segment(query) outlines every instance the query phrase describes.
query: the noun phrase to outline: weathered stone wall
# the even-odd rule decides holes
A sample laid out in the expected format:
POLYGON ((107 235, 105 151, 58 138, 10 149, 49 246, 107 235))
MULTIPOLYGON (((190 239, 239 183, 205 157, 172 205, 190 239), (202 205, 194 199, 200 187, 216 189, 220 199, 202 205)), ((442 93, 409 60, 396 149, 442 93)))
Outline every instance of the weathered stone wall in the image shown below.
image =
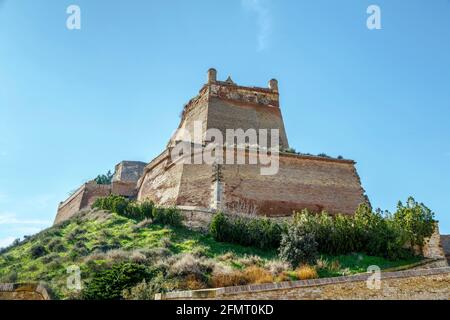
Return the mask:
POLYGON ((111 194, 111 185, 100 185, 92 181, 82 185, 73 195, 59 205, 57 213, 54 224, 57 224, 69 219, 74 215, 81 210, 88 208, 92 205, 97 198, 107 196, 111 194))
MULTIPOLYGON (((261 165, 221 165, 222 177, 221 183, 223 187, 222 204, 223 208, 232 207, 241 202, 250 204, 255 207, 258 214, 270 216, 287 216, 297 211, 307 208, 315 212, 325 210, 331 213, 353 214, 358 205, 367 201, 353 162, 348 160, 341 160, 286 154, 280 154, 279 173, 267 176, 261 175, 261 165)), ((139 191, 138 200, 149 199, 160 205, 169 205, 192 206, 209 209, 213 195, 212 182, 213 166, 204 164, 193 164, 171 163, 167 153, 166 157, 157 163, 146 173, 139 191)))
POLYGON ((434 232, 430 238, 426 240, 424 245, 422 249, 422 253, 424 257, 428 258, 437 259, 442 259, 444 263, 446 263, 445 259, 446 259, 444 251, 441 242, 441 237, 439 231, 439 224, 437 223, 436 222, 434 232))
POLYGON ((394 300, 411 299, 421 299, 446 300, 450 299, 450 267, 444 268, 381 273, 381 285, 379 289, 367 286, 367 280, 370 274, 362 274, 353 276, 339 277, 266 284, 242 286, 203 290, 176 292, 164 294, 158 294, 155 298, 166 300, 195 300, 207 299, 230 300, 319 300, 331 299, 336 300, 344 299, 348 300, 371 299, 390 299, 394 300))
POLYGON ((138 187, 139 188, 137 197, 138 201, 150 200, 161 206, 173 206, 177 204, 177 200, 179 193, 179 188, 181 181, 183 166, 171 162, 166 150, 166 152, 156 159, 159 161, 152 161, 147 168, 141 181, 139 182, 138 187))
MULTIPOLYGON (((245 130, 252 129, 267 129, 269 134, 268 140, 270 143, 270 129, 278 129, 280 138, 279 142, 282 149, 289 147, 281 112, 279 105, 279 95, 277 90, 263 88, 245 87, 226 82, 218 81, 206 84, 200 91, 198 96, 192 99, 185 107, 182 114, 182 118, 178 129, 186 129, 190 134, 192 140, 194 137, 194 121, 199 121, 201 124, 201 141, 194 141, 198 143, 205 143, 205 131, 208 129, 217 129, 221 131, 225 140, 227 129, 241 129, 245 130)), ((185 140, 178 135, 174 135, 168 144, 173 146, 175 141, 185 140)))
POLYGON ((33 284, 0 284, 0 300, 50 300, 50 296, 46 288, 41 285, 31 283, 33 284))
POLYGON ((85 192, 82 201, 81 205, 81 209, 88 208, 92 206, 96 199, 107 196, 111 194, 111 185, 101 185, 94 182, 89 182, 85 184, 85 192))
POLYGON ((83 197, 85 190, 85 185, 82 185, 79 189, 66 200, 60 203, 58 207, 57 214, 54 221, 54 224, 57 224, 68 219, 75 213, 81 209, 81 205, 83 197))
POLYGON ((259 214, 271 216, 284 216, 292 214, 292 212, 307 208, 315 212, 325 210, 331 213, 353 214, 360 203, 364 203, 366 199, 354 166, 354 161, 336 160, 314 157, 307 157, 294 155, 280 154, 279 172, 275 175, 269 176, 260 175, 260 165, 223 165, 224 201, 226 207, 234 202, 246 201, 254 204, 259 214))
POLYGON ((209 225, 215 212, 216 211, 202 209, 200 208, 185 206, 179 206, 178 208, 181 212, 183 216, 183 224, 190 229, 199 231, 204 232, 209 232, 209 225))
POLYGON ((113 181, 111 186, 112 188, 112 194, 120 195, 126 197, 130 198, 135 197, 137 192, 136 188, 136 184, 135 182, 131 182, 113 181))
POLYGON ((183 165, 179 194, 177 198, 177 205, 201 207, 206 209, 210 207, 212 194, 212 188, 211 190, 213 169, 211 165, 201 164, 198 165, 192 164, 183 165))
MULTIPOLYGON (((249 129, 255 129, 257 133, 259 129, 267 129, 268 136, 267 141, 269 147, 271 139, 270 129, 279 129, 279 143, 281 148, 285 149, 289 147, 288 141, 285 130, 280 107, 260 105, 251 103, 243 103, 239 101, 231 100, 225 100, 211 97, 208 110, 208 128, 212 128, 219 129, 223 134, 224 139, 226 139, 226 129, 242 129, 246 131, 249 129)), ((227 140, 226 143, 233 143, 227 140)))

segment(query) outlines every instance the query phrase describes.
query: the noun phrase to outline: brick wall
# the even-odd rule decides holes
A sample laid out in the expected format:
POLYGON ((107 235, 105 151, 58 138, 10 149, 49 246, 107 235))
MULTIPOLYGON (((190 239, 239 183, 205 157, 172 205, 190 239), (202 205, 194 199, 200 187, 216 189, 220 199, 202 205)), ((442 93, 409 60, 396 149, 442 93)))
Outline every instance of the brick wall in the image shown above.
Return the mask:
POLYGON ((158 294, 155 298, 166 300, 197 300, 206 299, 229 300, 316 300, 331 299, 335 300, 344 299, 371 299, 435 299, 446 300, 450 299, 450 267, 444 268, 381 273, 381 287, 377 289, 368 287, 367 280, 370 274, 363 274, 351 276, 287 282, 255 285, 220 288, 216 289, 175 292, 164 294, 158 294))
POLYGON ((177 200, 183 167, 182 165, 172 164, 168 155, 166 153, 159 159, 153 163, 149 164, 142 179, 138 185, 138 194, 137 198, 139 201, 146 200, 154 201, 156 204, 166 206, 172 206, 177 204, 177 200))
POLYGON ((97 198, 107 196, 111 193, 111 185, 99 185, 96 183, 91 181, 82 185, 77 191, 64 202, 60 203, 54 223, 57 224, 69 219, 74 215, 81 210, 86 209, 91 207, 91 206, 97 198))
MULTIPOLYGON (((275 217, 291 215, 293 211, 297 211, 307 208, 315 212, 325 210, 331 213, 353 214, 359 204, 366 201, 353 161, 341 160, 285 154, 280 154, 280 170, 276 175, 266 176, 261 175, 260 165, 222 165, 223 207, 232 206, 236 203, 243 202, 252 203, 259 214, 275 217)), ((190 164, 171 163, 167 154, 165 159, 162 159, 147 171, 139 191, 138 200, 149 198, 159 205, 175 205, 200 207, 206 209, 210 208, 213 191, 212 186, 213 169, 211 165, 201 164, 202 165, 190 164)))

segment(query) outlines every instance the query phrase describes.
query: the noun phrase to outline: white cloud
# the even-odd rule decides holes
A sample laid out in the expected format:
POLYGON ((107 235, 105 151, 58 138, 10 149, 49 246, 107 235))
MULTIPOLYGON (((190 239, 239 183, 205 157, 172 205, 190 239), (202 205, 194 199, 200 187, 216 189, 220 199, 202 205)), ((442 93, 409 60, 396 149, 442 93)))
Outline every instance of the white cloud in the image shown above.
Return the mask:
POLYGON ((5 213, 0 213, 0 225, 47 225, 52 223, 48 221, 40 219, 24 219, 18 218, 15 214, 5 213))
POLYGON ((242 6, 247 9, 255 13, 257 17, 257 22, 259 30, 258 35, 258 51, 264 50, 268 45, 269 37, 272 31, 272 18, 269 10, 267 7, 267 0, 242 0, 242 6))
POLYGON ((8 246, 16 239, 13 237, 7 237, 5 238, 0 238, 0 248, 3 248, 8 246))

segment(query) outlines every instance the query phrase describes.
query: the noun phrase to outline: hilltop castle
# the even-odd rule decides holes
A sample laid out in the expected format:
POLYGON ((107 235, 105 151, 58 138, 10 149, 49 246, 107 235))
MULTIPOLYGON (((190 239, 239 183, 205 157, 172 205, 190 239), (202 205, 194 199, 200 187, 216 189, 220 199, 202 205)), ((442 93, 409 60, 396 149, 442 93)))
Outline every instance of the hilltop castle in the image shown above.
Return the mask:
POLYGON ((208 72, 207 82, 193 99, 184 107, 178 133, 182 131, 184 135, 175 134, 169 141, 164 151, 149 163, 129 161, 123 161, 116 166, 111 185, 99 185, 94 182, 89 182, 80 187, 73 195, 59 205, 55 223, 64 221, 80 210, 91 206, 97 197, 115 194, 135 199, 139 201, 148 199, 161 206, 174 206, 191 210, 245 209, 261 215, 273 217, 286 216, 305 208, 317 212, 325 210, 331 213, 353 214, 359 204, 368 201, 356 170, 354 161, 350 160, 298 154, 289 152, 289 146, 279 103, 278 81, 271 79, 267 88, 248 87, 237 85, 229 78, 225 81, 217 80, 217 71, 211 68, 208 72), (218 161, 214 163, 187 161, 192 159, 215 143, 215 155, 224 148, 226 143, 211 139, 209 132, 226 136, 231 128, 246 133, 267 131, 268 135, 264 140, 272 142, 267 148, 262 148, 260 140, 252 144, 249 139, 240 144, 233 141, 234 149, 231 154, 233 159, 243 153, 246 160, 263 151, 277 156, 277 169, 275 174, 269 175, 261 174, 261 169, 268 165, 262 163, 218 161), (181 145, 191 147, 195 152, 182 153, 176 158, 173 151, 181 145), (273 149, 273 132, 278 134, 277 150, 273 149), (194 141, 185 138, 185 134, 200 137, 194 141))

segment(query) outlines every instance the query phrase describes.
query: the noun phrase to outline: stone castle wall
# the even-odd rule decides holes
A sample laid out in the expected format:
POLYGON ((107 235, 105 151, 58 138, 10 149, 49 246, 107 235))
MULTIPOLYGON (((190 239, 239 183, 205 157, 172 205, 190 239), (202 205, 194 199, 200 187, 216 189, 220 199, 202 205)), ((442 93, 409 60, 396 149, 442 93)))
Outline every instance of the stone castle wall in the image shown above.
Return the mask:
POLYGON ((181 180, 183 166, 172 163, 168 154, 168 150, 167 150, 149 164, 146 169, 142 178, 138 183, 138 190, 137 201, 150 200, 161 206, 173 206, 177 204, 177 199, 179 192, 179 187, 181 180))
MULTIPOLYGON (((286 154, 280 154, 279 171, 276 175, 265 176, 260 174, 261 165, 221 165, 222 177, 221 181, 222 189, 222 210, 244 203, 249 204, 257 210, 257 214, 271 216, 288 216, 297 211, 307 208, 314 212, 325 210, 331 213, 353 214, 358 205, 367 201, 360 183, 359 177, 356 172, 353 161, 286 154)), ((167 152, 165 157, 153 165, 145 175, 139 191, 138 200, 150 199, 159 205, 168 205, 189 206, 207 209, 211 208, 213 193, 213 166, 205 164, 182 164, 181 162, 171 163, 167 152)))
POLYGON ((331 213, 353 214, 360 203, 364 203, 366 199, 354 166, 353 161, 327 159, 323 158, 281 154, 278 174, 271 176, 260 175, 260 165, 225 165, 222 169, 224 190, 223 201, 225 207, 241 201, 253 204, 259 213, 270 216, 283 216, 290 215, 294 211, 298 211, 307 208, 314 212, 325 210, 331 213))
POLYGON ((86 209, 91 207, 91 206, 97 198, 107 196, 111 194, 111 185, 100 185, 96 183, 91 181, 82 185, 79 189, 65 201, 60 203, 54 223, 57 224, 69 219, 74 215, 81 210, 86 209))

